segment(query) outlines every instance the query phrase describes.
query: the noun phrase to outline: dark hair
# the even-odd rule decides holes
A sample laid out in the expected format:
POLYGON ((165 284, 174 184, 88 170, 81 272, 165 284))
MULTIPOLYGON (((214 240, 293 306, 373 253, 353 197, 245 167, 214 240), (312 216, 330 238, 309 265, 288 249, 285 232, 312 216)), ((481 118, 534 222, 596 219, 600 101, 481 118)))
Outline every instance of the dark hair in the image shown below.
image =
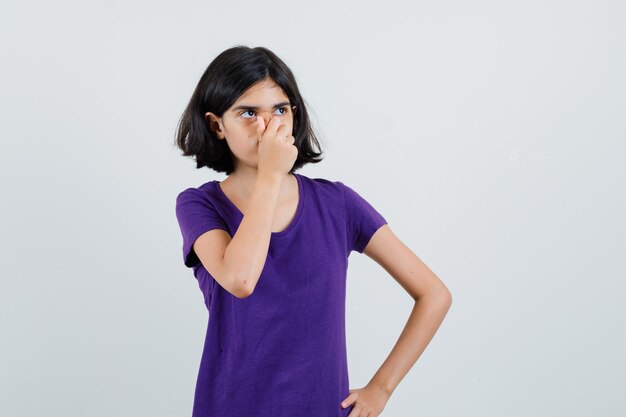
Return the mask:
POLYGON ((256 83, 270 78, 283 89, 292 106, 297 106, 294 115, 293 128, 294 144, 298 149, 298 155, 290 174, 307 163, 317 163, 323 159, 319 142, 312 128, 303 98, 300 94, 295 78, 286 64, 269 49, 262 47, 250 47, 239 45, 221 52, 209 65, 200 79, 186 108, 179 121, 175 144, 183 151, 182 156, 194 156, 198 169, 206 166, 218 172, 224 172, 228 175, 235 170, 231 152, 226 141, 217 139, 205 118, 205 113, 209 111, 221 117, 246 90, 256 83))

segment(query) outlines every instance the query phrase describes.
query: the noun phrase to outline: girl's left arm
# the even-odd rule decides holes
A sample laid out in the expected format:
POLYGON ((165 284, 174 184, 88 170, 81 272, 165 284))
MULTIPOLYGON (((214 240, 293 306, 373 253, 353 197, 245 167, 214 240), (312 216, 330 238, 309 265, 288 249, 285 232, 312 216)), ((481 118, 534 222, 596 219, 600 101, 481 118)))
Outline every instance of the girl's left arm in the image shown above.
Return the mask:
POLYGON ((441 324, 451 305, 452 299, 451 293, 439 278, 422 262, 420 258, 398 239, 386 223, 375 232, 363 252, 381 266, 407 291, 414 301, 414 306, 404 328, 389 355, 367 385, 360 389, 352 389, 350 395, 341 403, 344 408, 354 403, 354 408, 348 417, 355 415, 379 415, 394 390, 415 363, 431 340, 441 324))

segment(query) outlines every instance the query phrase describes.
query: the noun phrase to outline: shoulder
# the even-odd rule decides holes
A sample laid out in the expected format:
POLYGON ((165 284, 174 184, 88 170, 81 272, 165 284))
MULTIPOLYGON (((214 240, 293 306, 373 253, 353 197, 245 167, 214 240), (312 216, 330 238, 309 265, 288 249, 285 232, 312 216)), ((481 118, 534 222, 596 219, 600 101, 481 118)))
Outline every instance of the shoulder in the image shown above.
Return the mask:
POLYGON ((197 187, 189 187, 178 193, 176 197, 176 202, 179 203, 184 202, 190 200, 199 200, 210 201, 212 198, 212 190, 213 182, 211 181, 201 185, 197 187))
POLYGON ((343 204, 348 208, 353 205, 361 203, 364 199, 354 188, 348 185, 343 181, 325 178, 312 178, 301 175, 301 177, 308 186, 311 191, 311 193, 326 201, 330 201, 343 204))
POLYGON ((311 191, 317 194, 337 196, 343 192, 342 188, 343 184, 339 181, 323 178, 317 177, 313 178, 298 174, 302 179, 304 184, 306 184, 311 191))
POLYGON ((214 186, 214 182, 210 181, 197 187, 189 187, 178 193, 176 197, 175 207, 177 212, 181 212, 203 208, 202 209, 213 211, 218 211, 219 204, 218 203, 218 197, 215 193, 214 186))

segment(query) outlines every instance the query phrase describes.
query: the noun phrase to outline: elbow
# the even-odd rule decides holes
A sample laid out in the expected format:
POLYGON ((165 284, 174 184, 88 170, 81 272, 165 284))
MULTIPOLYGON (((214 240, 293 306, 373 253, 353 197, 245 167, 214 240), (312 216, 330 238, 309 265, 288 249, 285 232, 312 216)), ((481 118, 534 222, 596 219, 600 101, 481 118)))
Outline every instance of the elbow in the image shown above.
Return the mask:
POLYGON ((248 275, 239 271, 228 270, 226 268, 223 272, 224 278, 222 282, 223 283, 222 287, 234 296, 240 299, 244 299, 251 295, 253 291, 252 281, 248 275))
POLYGON ((234 296, 240 299, 244 299, 251 295, 253 293, 249 289, 245 287, 240 287, 242 288, 239 288, 235 291, 231 292, 234 296))
POLYGON ((243 278, 245 279, 235 279, 235 283, 232 287, 233 289, 231 292, 234 296, 240 299, 244 299, 248 297, 253 293, 253 289, 250 283, 249 279, 243 278))
POLYGON ((436 290, 430 291, 424 294, 413 296, 413 297, 416 302, 422 299, 427 299, 442 305, 448 306, 446 308, 450 308, 452 301, 452 297, 451 293, 447 288, 443 287, 436 290))
POLYGON ((438 295, 438 299, 441 304, 442 308, 447 312, 451 308, 452 300, 452 296, 450 291, 446 288, 439 294, 438 295))
POLYGON ((450 291, 446 289, 446 290, 442 296, 442 301, 443 299, 448 308, 451 306, 452 302, 452 295, 450 291))
POLYGON ((452 303, 452 295, 448 288, 444 285, 440 288, 433 292, 433 297, 443 304, 447 305, 449 307, 452 303))

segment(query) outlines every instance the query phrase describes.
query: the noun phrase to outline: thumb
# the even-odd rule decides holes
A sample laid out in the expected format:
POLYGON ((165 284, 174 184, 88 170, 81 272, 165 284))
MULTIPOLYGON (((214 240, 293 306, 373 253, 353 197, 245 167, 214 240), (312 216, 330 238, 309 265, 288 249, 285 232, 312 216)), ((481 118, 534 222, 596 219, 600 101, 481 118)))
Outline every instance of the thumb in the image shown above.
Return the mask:
POLYGON ((342 401, 341 405, 344 409, 345 408, 352 404, 356 401, 357 397, 358 394, 355 392, 351 392, 349 396, 343 401, 342 401))
POLYGON ((256 129, 257 137, 258 141, 260 142, 262 135, 265 130, 265 123, 263 118, 259 116, 256 117, 257 127, 257 131, 256 129))

